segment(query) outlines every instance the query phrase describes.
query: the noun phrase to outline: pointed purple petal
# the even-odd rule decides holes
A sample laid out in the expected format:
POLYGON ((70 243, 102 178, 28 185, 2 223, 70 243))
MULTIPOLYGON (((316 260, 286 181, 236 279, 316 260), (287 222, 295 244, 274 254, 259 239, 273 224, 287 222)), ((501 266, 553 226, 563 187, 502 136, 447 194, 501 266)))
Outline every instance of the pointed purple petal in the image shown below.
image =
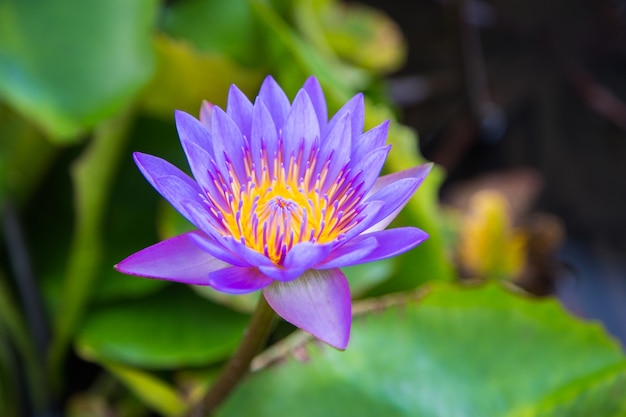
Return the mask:
POLYGON ((346 113, 350 113, 351 128, 350 133, 351 147, 357 141, 363 131, 364 125, 364 98, 362 93, 359 93, 347 102, 332 118, 327 126, 326 132, 329 132, 334 126, 346 113))
POLYGON ((428 238, 428 234, 418 228, 410 227, 403 227, 371 233, 365 233, 355 238, 345 245, 340 248, 337 252, 344 252, 344 254, 326 263, 321 264, 319 267, 345 267, 379 260, 391 257, 405 252, 413 248, 421 243, 428 238), (363 250, 365 246, 370 250, 363 250))
POLYGON ((328 256, 335 245, 329 244, 321 244, 309 242, 302 242, 293 246, 287 254, 283 263, 285 268, 292 268, 306 270, 316 265, 328 256))
POLYGON ((306 270, 298 268, 285 268, 281 266, 273 264, 274 265, 263 265, 258 267, 261 272, 267 276, 275 280, 285 282, 294 280, 300 277, 306 270))
POLYGON ((194 181, 186 174, 178 168, 161 158, 152 155, 136 152, 132 155, 136 164, 144 176, 154 188, 158 190, 154 182, 156 179, 169 176, 178 177, 192 188, 196 189, 199 194, 201 191, 196 182, 194 181))
POLYGON ((378 214, 383 207, 384 207, 385 203, 381 201, 371 201, 366 203, 359 216, 361 220, 351 229, 345 234, 345 238, 347 241, 352 239, 362 233, 374 224, 379 221, 380 217, 379 218, 378 214))
POLYGON ((264 288, 273 283, 272 279, 262 274, 257 268, 249 267, 231 267, 212 272, 208 274, 208 285, 219 291, 231 294, 243 294, 253 292, 264 288))
POLYGON ((226 167, 231 166, 240 182, 244 182, 248 180, 244 163, 244 151, 246 144, 242 132, 232 119, 219 107, 215 107, 213 117, 213 127, 212 131, 213 139, 213 152, 217 164, 226 180, 231 171, 226 167))
POLYGON ((432 167, 432 164, 425 164, 410 169, 380 177, 376 182, 366 197, 366 201, 384 201, 385 205, 378 214, 378 220, 366 233, 383 230, 394 219, 408 202, 414 193, 424 180, 432 167))
POLYGON ((338 349, 344 350, 349 342, 351 322, 351 303, 349 287, 344 274, 338 269, 329 269, 327 270, 309 270, 298 279, 288 282, 275 282, 263 290, 264 295, 272 308, 285 320, 310 333, 324 342, 338 349))
POLYGON ((272 117, 277 128, 281 129, 284 124, 290 108, 290 104, 289 100, 281 88, 271 76, 267 76, 260 89, 258 96, 260 100, 264 103, 272 117))
POLYGON ((368 190, 372 188, 376 181, 383 167, 390 150, 392 146, 388 145, 376 149, 370 152, 357 162, 352 168, 353 175, 359 175, 359 179, 355 183, 362 183, 363 190, 368 190))
POLYGON ((178 177, 169 176, 156 179, 155 183, 161 193, 177 211, 199 229, 209 235, 214 235, 224 230, 221 224, 210 214, 198 195, 194 195, 194 189, 192 189, 178 177))
POLYGON ((268 257, 263 254, 228 236, 221 236, 219 241, 222 246, 233 253, 237 254, 241 259, 250 265, 259 266, 266 266, 273 265, 273 262, 268 257))
POLYGON ((325 245, 308 242, 302 242, 293 246, 287 254, 284 262, 282 266, 272 264, 270 265, 260 265, 259 268, 264 274, 278 281, 290 281, 299 278, 307 270, 313 267, 329 256, 331 251, 335 245, 331 244, 325 244, 325 245))
POLYGON ((361 160, 366 155, 372 151, 385 145, 388 132, 389 121, 386 121, 362 134, 354 146, 352 150, 351 160, 357 162, 361 160))
POLYGON ((327 160, 331 161, 323 188, 326 189, 337 177, 341 169, 345 166, 349 159, 350 155, 350 125, 351 121, 349 113, 345 113, 330 129, 326 137, 322 139, 320 152, 318 156, 316 174, 320 174, 320 169, 325 166, 327 160))
POLYGON ((208 128, 198 120, 189 114, 182 111, 176 110, 175 113, 175 118, 178 134, 181 141, 187 141, 195 144, 208 152, 212 155, 212 143, 211 134, 208 128))
POLYGON ((310 98, 319 122, 320 130, 324 129, 328 121, 327 107, 325 97, 322 89, 316 77, 312 76, 304 82, 303 88, 307 93, 310 98))
POLYGON ((208 285, 208 273, 230 267, 230 265, 212 256, 198 247, 189 236, 199 234, 199 232, 190 232, 160 242, 142 250, 128 257, 114 267, 118 271, 127 274, 174 281, 188 284, 201 285, 208 285))
POLYGON ((199 228, 203 229, 194 218, 186 209, 183 202, 187 201, 202 204, 202 191, 196 182, 180 170, 168 162, 160 158, 151 155, 135 152, 133 155, 136 163, 142 173, 150 183, 173 207, 190 221, 199 228))
POLYGON ((301 148, 305 159, 309 155, 311 147, 314 142, 320 135, 319 123, 314 108, 308 95, 305 90, 300 90, 294 100, 282 131, 283 147, 283 155, 287 162, 292 155, 298 160, 298 153, 301 148))
MULTIPOLYGON (((250 145, 251 153, 255 167, 257 178, 261 178, 261 158, 268 158, 269 170, 273 166, 272 162, 277 149, 278 136, 276 127, 273 119, 263 101, 257 100, 254 105, 251 132, 250 145)), ((269 172, 270 176, 273 175, 273 172, 269 172)))
POLYGON ((316 264, 315 269, 327 269, 351 265, 355 265, 362 262, 359 261, 364 258, 377 248, 378 244, 376 239, 373 237, 366 237, 362 235, 353 239, 347 243, 333 250, 329 256, 317 265, 316 264))
POLYGON ((214 107, 215 105, 205 100, 203 100, 200 110, 199 119, 201 123, 209 129, 213 128, 212 127, 212 120, 214 107))
POLYGON ((421 165, 408 169, 383 176, 378 178, 368 194, 370 196, 386 186, 398 180, 406 178, 415 178, 419 180, 419 185, 423 182, 433 167, 433 163, 426 163, 421 165))
POLYGON ((198 234, 196 235, 191 235, 190 237, 198 247, 202 248, 206 252, 219 259, 233 266, 246 267, 253 266, 244 261, 238 256, 225 248, 213 237, 202 234, 198 234))
POLYGON ((213 157, 205 149, 200 147, 196 143, 181 139, 181 143, 187 156, 188 162, 194 177, 203 190, 204 190, 217 202, 219 206, 225 209, 229 207, 229 205, 223 196, 223 190, 217 188, 218 186, 211 178, 209 173, 215 170, 216 164, 213 157))
POLYGON ((232 85, 229 90, 228 99, 227 110, 226 112, 239 128, 242 134, 249 138, 250 138, 251 123, 253 106, 245 94, 234 85, 232 85))

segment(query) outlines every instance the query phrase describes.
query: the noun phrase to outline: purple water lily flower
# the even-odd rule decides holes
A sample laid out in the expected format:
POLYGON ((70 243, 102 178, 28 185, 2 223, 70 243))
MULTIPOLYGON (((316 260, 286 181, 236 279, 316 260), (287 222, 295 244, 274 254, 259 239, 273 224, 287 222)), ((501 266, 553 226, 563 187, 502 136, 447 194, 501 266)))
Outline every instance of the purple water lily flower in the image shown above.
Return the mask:
POLYGON ((137 252, 115 266, 122 273, 198 285, 207 285, 225 293, 240 294, 261 290, 270 306, 283 318, 338 349, 345 349, 349 339, 351 323, 351 301, 348 283, 340 268, 390 257, 411 249, 427 238, 427 233, 413 226, 384 230, 407 202, 429 172, 432 165, 428 164, 378 178, 390 148, 385 144, 388 126, 386 122, 364 133, 364 103, 362 94, 356 95, 328 122, 325 98, 316 77, 309 78, 291 103, 272 77, 266 77, 254 104, 235 86, 230 89, 226 111, 205 102, 199 120, 179 110, 175 116, 179 136, 195 180, 164 160, 147 154, 135 153, 134 158, 141 172, 157 191, 198 229, 166 240, 137 252))

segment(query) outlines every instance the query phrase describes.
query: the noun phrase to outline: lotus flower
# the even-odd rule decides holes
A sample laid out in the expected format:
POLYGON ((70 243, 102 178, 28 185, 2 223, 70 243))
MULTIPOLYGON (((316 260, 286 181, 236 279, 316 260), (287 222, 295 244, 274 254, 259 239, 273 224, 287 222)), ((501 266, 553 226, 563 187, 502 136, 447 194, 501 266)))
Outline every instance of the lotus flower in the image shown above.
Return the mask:
POLYGON ((267 76, 253 104, 235 85, 230 89, 226 111, 207 103, 203 104, 199 120, 179 110, 175 115, 177 128, 194 180, 164 159, 141 153, 134 153, 135 162, 148 181, 166 200, 198 229, 163 241, 137 252, 116 265, 117 270, 127 274, 208 286, 225 293, 240 294, 261 290, 268 303, 282 318, 336 348, 344 350, 349 341, 351 322, 351 299, 347 280, 339 268, 387 258, 409 250, 428 238, 426 233, 412 226, 384 230, 411 197, 428 173, 430 164, 378 177, 391 147, 385 144, 388 128, 388 121, 364 133, 364 105, 362 93, 352 97, 329 122, 325 99, 316 77, 309 78, 291 102, 273 78, 267 76))

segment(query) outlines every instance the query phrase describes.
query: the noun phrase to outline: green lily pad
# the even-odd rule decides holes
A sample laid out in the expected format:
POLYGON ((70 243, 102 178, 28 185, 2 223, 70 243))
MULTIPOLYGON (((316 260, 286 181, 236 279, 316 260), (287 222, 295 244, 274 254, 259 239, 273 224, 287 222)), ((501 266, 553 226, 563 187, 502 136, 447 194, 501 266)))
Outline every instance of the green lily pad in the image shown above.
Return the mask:
POLYGON ((626 414, 622 384, 626 375, 626 360, 622 351, 597 324, 584 323, 570 316, 554 301, 539 301, 511 294, 496 286, 469 288, 442 285, 436 287, 425 297, 355 319, 351 343, 344 353, 313 342, 297 350, 299 360, 290 359, 254 374, 239 387, 217 414, 222 417, 248 415, 262 416, 293 415, 304 417, 336 415, 345 417, 390 416, 395 417, 414 416, 427 417, 533 415, 540 410, 567 410, 562 413, 540 415, 613 416, 626 414), (587 401, 578 401, 571 393, 589 393, 587 401))
POLYGON ((81 132, 114 114, 131 100, 152 74, 154 63, 152 52, 151 38, 157 7, 156 0, 73 0, 57 1, 5 0, 0 3, 0 96, 43 129, 53 138, 67 141, 76 139, 81 132))
POLYGON ((206 365, 226 358, 237 346, 248 321, 248 317, 212 303, 199 297, 184 285, 172 285, 155 295, 139 300, 119 303, 93 311, 86 319, 77 337, 77 349, 83 357, 97 361, 101 360, 112 361, 145 368, 160 369, 169 369, 181 367, 206 365))

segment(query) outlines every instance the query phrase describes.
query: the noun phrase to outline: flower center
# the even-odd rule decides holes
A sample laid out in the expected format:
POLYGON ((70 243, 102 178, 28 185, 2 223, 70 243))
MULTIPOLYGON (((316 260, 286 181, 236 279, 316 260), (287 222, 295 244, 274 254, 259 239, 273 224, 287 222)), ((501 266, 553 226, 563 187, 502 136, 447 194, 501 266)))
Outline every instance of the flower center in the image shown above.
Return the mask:
POLYGON ((352 175, 346 164, 337 174, 330 173, 332 153, 327 161, 318 161, 319 149, 315 148, 306 153, 301 146, 297 153, 293 151, 289 158, 284 157, 281 146, 271 159, 264 150, 262 157, 254 159, 247 148, 243 150, 247 178, 242 182, 227 160, 228 171, 227 181, 219 172, 209 175, 217 188, 224 191, 220 199, 207 194, 211 214, 223 228, 223 234, 235 238, 247 246, 267 256, 277 265, 281 265, 291 246, 301 242, 327 243, 338 239, 360 221, 362 192, 360 184, 354 184, 361 175, 352 175), (223 199, 226 204, 218 203, 223 199), (329 179, 329 174, 336 178, 329 179))

